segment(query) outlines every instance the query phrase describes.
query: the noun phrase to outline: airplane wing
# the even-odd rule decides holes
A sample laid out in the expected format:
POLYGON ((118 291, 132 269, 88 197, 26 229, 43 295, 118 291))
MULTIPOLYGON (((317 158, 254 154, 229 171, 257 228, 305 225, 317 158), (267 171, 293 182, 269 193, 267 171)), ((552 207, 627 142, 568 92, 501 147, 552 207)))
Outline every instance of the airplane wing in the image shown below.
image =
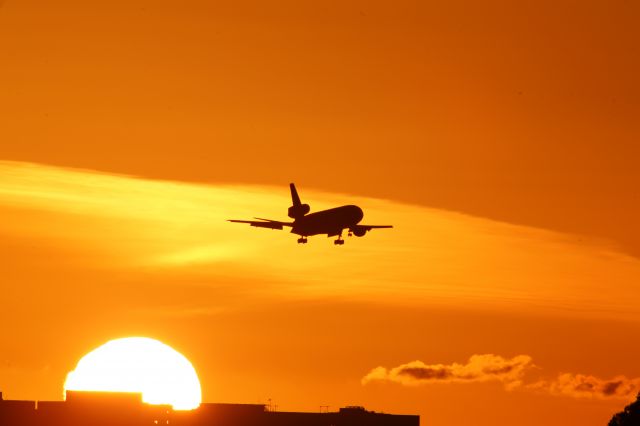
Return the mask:
POLYGON ((290 227, 294 225, 292 223, 276 221, 275 220, 256 218, 257 220, 253 221, 249 220, 228 220, 229 222, 238 223, 245 223, 251 226, 255 227, 272 229, 277 230, 282 230, 285 225, 290 227))
POLYGON ((394 227, 391 225, 360 225, 360 224, 356 226, 360 228, 364 228, 368 231, 372 229, 392 228, 394 227))
POLYGON ((356 236, 361 237, 365 235, 368 232, 373 229, 387 228, 391 228, 394 226, 388 225, 359 225, 359 224, 349 230, 354 233, 356 236))

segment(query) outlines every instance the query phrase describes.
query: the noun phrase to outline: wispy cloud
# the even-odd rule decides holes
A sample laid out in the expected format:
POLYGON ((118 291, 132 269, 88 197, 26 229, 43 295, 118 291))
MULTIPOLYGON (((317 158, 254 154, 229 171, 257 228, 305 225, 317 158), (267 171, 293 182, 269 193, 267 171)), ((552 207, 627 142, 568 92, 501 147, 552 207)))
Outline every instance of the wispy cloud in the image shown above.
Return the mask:
POLYGON ((417 385, 433 383, 462 383, 496 381, 502 382, 508 387, 514 387, 519 385, 526 370, 533 367, 531 356, 519 355, 512 358, 506 358, 492 354, 472 355, 467 362, 463 364, 456 363, 448 364, 426 364, 420 361, 413 361, 388 370, 383 367, 376 367, 361 380, 365 384, 375 381, 384 381, 395 382, 407 385, 417 385))
POLYGON ((369 233, 365 238, 352 237, 344 247, 336 247, 324 236, 313 237, 306 246, 297 246, 294 236, 281 231, 271 231, 228 223, 225 219, 261 216, 284 220, 290 201, 287 187, 192 184, 25 163, 0 161, 0 232, 5 238, 36 244, 67 253, 63 258, 76 273, 84 268, 97 268, 115 275, 148 282, 149 274, 168 276, 180 281, 187 275, 210 286, 226 280, 239 284, 233 288, 245 294, 294 299, 345 297, 352 300, 421 305, 472 306, 490 309, 547 312, 586 316, 625 317, 640 320, 640 296, 635 287, 640 278, 640 262, 605 246, 581 244, 570 236, 443 211, 384 200, 319 192, 300 186, 301 197, 316 210, 354 202, 364 208, 366 224, 395 224, 395 229, 369 233))

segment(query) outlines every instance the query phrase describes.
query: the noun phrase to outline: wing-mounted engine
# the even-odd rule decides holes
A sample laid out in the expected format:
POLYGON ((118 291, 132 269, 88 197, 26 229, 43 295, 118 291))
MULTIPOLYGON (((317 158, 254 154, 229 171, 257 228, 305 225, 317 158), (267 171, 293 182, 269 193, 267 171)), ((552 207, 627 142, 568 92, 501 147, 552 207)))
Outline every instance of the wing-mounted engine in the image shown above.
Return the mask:
POLYGON ((351 231, 355 236, 359 237, 363 237, 370 229, 366 227, 362 226, 355 226, 355 227, 351 229, 351 231))
POLYGON ((294 184, 291 182, 290 186, 292 201, 292 206, 288 210, 288 217, 295 219, 302 217, 310 212, 310 206, 307 204, 302 204, 294 184))

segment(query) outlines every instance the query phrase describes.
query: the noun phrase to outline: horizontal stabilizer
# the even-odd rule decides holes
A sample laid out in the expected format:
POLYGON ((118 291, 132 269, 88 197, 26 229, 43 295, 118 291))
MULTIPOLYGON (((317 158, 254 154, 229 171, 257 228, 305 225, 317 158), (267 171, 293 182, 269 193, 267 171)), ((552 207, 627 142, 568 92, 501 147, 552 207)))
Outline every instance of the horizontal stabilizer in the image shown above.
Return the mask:
POLYGON ((268 219, 256 217, 254 217, 254 219, 267 222, 276 222, 280 223, 280 221, 268 219))
POLYGON ((273 220, 265 219, 261 219, 257 221, 241 220, 228 220, 229 222, 238 223, 244 223, 254 227, 264 228, 278 230, 282 230, 284 226, 292 226, 291 223, 282 222, 273 220))

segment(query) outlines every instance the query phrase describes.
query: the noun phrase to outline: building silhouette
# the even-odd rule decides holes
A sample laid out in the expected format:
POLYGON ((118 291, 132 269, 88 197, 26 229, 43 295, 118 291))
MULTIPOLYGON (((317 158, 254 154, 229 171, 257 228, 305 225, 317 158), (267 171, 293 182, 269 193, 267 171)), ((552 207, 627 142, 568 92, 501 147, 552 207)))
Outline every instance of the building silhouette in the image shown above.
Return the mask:
POLYGON ((189 426, 419 426, 419 415, 396 415, 372 412, 360 407, 345 407, 336 412, 323 411, 318 413, 300 412, 282 412, 269 410, 266 405, 250 404, 202 403, 199 408, 189 411, 174 411, 171 406, 151 405, 142 402, 141 393, 67 391, 66 401, 30 401, 4 400, 0 391, 0 426, 83 426, 87 425, 104 426, 110 425, 127 426, 158 426, 162 425, 189 426))

